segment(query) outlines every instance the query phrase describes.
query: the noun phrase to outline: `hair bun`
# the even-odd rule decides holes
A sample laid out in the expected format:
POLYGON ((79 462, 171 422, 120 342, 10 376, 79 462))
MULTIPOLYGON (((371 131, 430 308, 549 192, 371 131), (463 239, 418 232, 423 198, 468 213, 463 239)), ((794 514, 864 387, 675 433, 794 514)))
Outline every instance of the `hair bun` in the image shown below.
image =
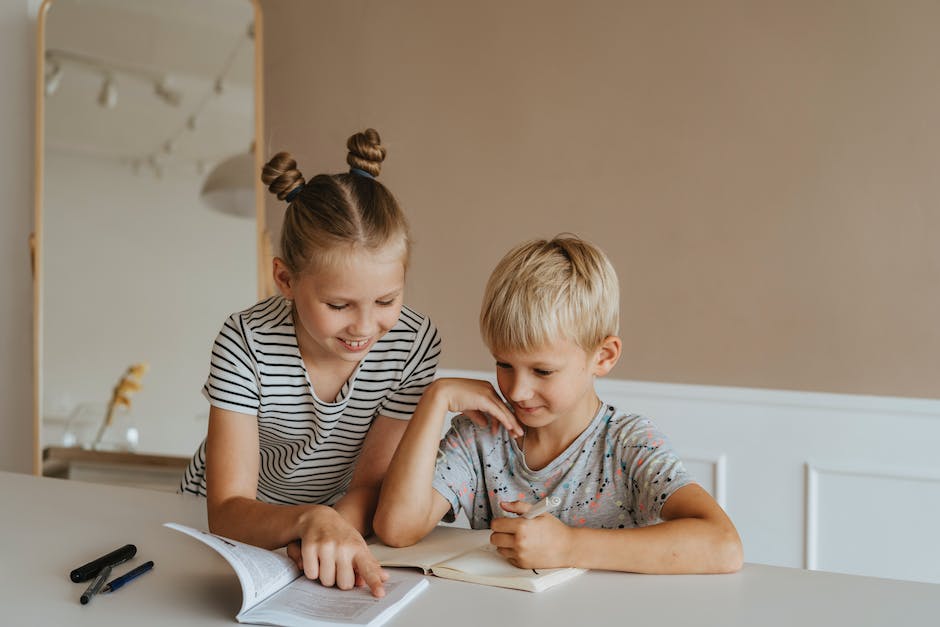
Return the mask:
POLYGON ((288 152, 279 152, 266 163, 262 170, 261 179, 268 187, 269 192, 276 194, 277 198, 283 201, 289 193, 299 186, 304 185, 305 179, 297 168, 297 164, 293 157, 288 152))
POLYGON ((348 154, 346 160, 350 167, 360 169, 376 177, 380 174, 382 164, 386 155, 386 150, 381 144, 381 139, 376 129, 369 128, 353 135, 347 141, 348 154))

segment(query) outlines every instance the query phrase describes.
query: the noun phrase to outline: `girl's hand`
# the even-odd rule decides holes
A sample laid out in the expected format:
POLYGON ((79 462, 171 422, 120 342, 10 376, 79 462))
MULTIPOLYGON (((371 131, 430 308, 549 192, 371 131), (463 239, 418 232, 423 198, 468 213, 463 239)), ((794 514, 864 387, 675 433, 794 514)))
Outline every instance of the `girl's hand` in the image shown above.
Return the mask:
POLYGON ((532 504, 520 501, 499 503, 502 509, 508 512, 519 514, 519 517, 497 517, 492 520, 490 543, 497 547, 497 551, 516 567, 529 569, 569 567, 575 565, 570 551, 572 529, 550 514, 543 514, 532 519, 527 519, 520 517, 531 508, 532 504))
POLYGON ((480 427, 495 427, 494 421, 501 424, 514 436, 522 436, 524 432, 521 425, 490 383, 482 380, 452 378, 436 380, 425 394, 432 393, 445 404, 448 412, 462 413, 480 427))
POLYGON ((357 530, 347 522, 333 508, 325 506, 313 506, 305 516, 302 535, 299 541, 290 542, 287 547, 288 555, 310 580, 319 580, 322 585, 330 587, 334 585, 344 590, 367 584, 375 598, 385 595, 384 584, 389 575, 382 569, 357 530))

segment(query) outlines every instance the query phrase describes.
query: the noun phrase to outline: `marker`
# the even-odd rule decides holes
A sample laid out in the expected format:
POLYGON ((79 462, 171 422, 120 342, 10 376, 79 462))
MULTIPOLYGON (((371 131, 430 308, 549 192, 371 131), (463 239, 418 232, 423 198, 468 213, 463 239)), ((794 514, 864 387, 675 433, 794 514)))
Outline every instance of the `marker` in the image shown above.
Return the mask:
POLYGON ((82 605, 88 604, 92 597, 98 593, 105 582, 110 575, 112 568, 110 565, 105 565, 100 571, 94 580, 80 597, 80 601, 82 605))
POLYGON ((132 544, 128 544, 77 568, 70 573, 70 578, 74 583, 83 582, 93 578, 101 571, 104 566, 109 566, 113 567, 130 559, 136 554, 137 548, 132 544))
POLYGON ((561 498, 558 496, 548 496, 531 507, 523 516, 525 519, 531 519, 548 512, 559 506, 561 503, 561 498))
POLYGON ((149 561, 143 564, 142 564, 125 574, 112 580, 103 588, 102 592, 112 592, 118 589, 130 581, 152 569, 154 565, 154 561, 149 561))

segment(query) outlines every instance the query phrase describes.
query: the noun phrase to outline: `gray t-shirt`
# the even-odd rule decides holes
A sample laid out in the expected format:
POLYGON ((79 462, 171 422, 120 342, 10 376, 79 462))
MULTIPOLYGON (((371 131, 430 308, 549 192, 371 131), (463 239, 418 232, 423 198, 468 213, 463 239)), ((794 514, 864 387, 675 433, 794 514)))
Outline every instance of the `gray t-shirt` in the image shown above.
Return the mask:
POLYGON ((561 505, 551 513, 569 526, 599 528, 641 527, 659 522, 661 508, 672 492, 694 481, 663 435, 648 418, 624 413, 604 403, 591 423, 562 454, 539 471, 528 469, 518 446, 504 428, 492 429, 478 427, 465 416, 457 416, 441 441, 432 486, 450 502, 452 510, 444 519, 450 521, 462 507, 474 529, 486 529, 493 517, 512 516, 499 507, 499 501, 526 501, 532 504, 550 495, 562 497, 561 505))

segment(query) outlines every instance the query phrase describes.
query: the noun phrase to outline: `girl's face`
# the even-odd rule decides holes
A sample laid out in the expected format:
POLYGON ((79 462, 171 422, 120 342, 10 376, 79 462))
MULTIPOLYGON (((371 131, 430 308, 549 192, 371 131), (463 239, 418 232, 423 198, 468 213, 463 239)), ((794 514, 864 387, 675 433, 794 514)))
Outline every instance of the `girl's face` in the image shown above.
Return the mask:
POLYGON ((338 256, 337 261, 314 271, 291 276, 279 258, 275 260, 275 279, 285 297, 295 302, 298 343, 304 356, 320 362, 336 361, 359 362, 379 339, 396 324, 402 307, 405 272, 403 260, 397 250, 383 250, 374 252, 357 250, 338 256))

